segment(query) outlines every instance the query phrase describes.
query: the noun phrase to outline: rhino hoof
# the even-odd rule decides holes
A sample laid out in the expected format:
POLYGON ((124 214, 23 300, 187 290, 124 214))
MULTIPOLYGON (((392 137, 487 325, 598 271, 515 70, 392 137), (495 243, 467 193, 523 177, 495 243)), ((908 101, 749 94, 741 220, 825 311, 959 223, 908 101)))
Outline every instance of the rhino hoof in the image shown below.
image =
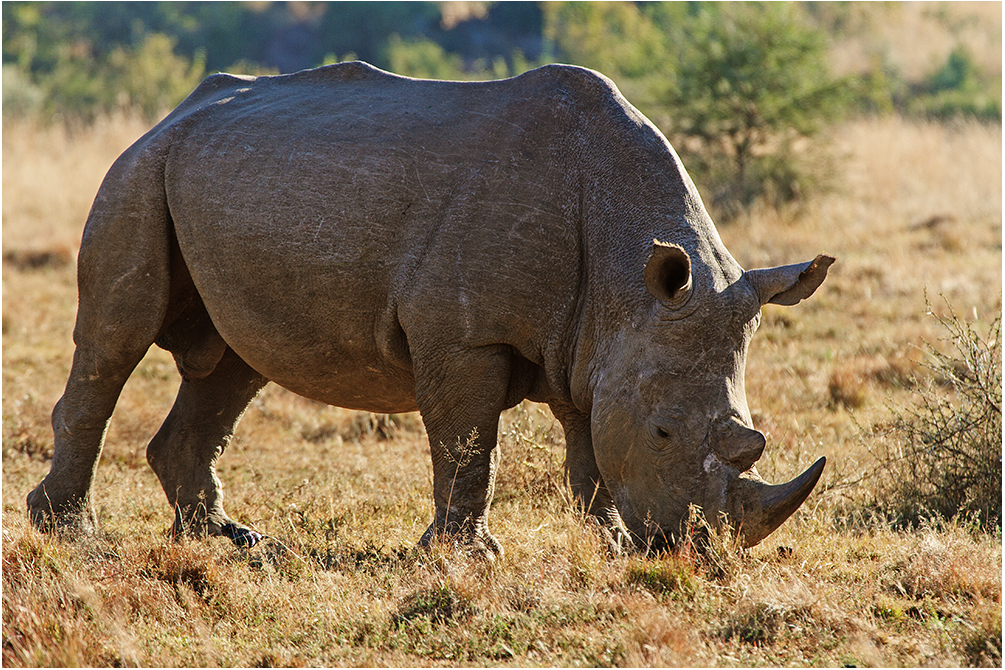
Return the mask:
POLYGON ((226 523, 221 528, 221 535, 230 539, 237 547, 248 548, 252 548, 264 538, 263 534, 246 527, 233 523, 226 523))
POLYGON ((97 528, 97 518, 94 510, 86 500, 80 500, 68 502, 61 505, 53 505, 49 499, 41 483, 37 488, 30 493, 27 498, 27 506, 29 521, 38 531, 46 533, 55 533, 70 539, 77 537, 94 535, 97 528))
POLYGON ((472 548, 474 552, 489 562, 494 562, 496 558, 501 558, 504 552, 502 546, 495 537, 486 532, 476 537, 472 542, 472 548))
POLYGON ((494 536, 485 529, 480 529, 476 532, 460 531, 449 533, 436 528, 435 524, 431 524, 424 533, 419 542, 419 546, 428 549, 436 542, 452 543, 456 547, 461 547, 471 552, 472 555, 478 556, 490 562, 502 556, 504 552, 502 546, 494 536))

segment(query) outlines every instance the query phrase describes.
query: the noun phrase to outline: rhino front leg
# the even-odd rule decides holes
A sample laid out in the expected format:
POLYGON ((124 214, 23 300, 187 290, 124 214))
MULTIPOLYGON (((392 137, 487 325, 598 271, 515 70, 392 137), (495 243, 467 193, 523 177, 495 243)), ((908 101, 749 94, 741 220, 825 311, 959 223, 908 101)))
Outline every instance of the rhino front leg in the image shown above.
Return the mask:
POLYGON ((502 547, 488 530, 487 517, 493 494, 499 456, 497 434, 500 412, 504 410, 511 369, 511 356, 507 348, 484 347, 429 364, 416 363, 416 384, 417 400, 428 435, 433 469, 435 519, 421 538, 420 544, 429 545, 436 536, 458 537, 491 558, 502 553, 502 547))
POLYGON ((581 412, 571 406, 562 404, 552 404, 550 409, 563 426, 567 446, 565 467, 567 481, 576 503, 581 509, 599 522, 613 554, 634 550, 634 545, 599 471, 593 448, 589 415, 581 412))
POLYGON ((238 546, 253 546, 263 538, 261 534, 230 519, 224 511, 222 501, 222 485, 216 474, 215 464, 228 445, 239 421, 248 405, 266 384, 267 380, 252 369, 228 347, 222 358, 210 374, 202 379, 188 378, 183 380, 172 409, 147 449, 147 459, 160 480, 169 501, 175 511, 175 520, 172 531, 175 536, 183 534, 198 537, 212 535, 228 537, 238 546))

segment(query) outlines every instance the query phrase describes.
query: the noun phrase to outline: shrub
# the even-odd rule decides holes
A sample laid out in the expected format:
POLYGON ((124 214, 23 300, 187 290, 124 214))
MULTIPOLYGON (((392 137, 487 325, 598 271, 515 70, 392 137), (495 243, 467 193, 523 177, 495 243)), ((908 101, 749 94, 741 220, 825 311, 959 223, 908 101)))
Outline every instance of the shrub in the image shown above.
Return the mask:
POLYGON ((825 123, 843 114, 850 82, 829 76, 824 35, 810 25, 799 6, 783 4, 707 4, 686 24, 674 15, 662 22, 670 31, 687 24, 687 35, 681 35, 677 81, 666 101, 671 113, 671 133, 677 147, 690 156, 686 162, 713 184, 711 204, 727 219, 760 199, 774 205, 797 200, 822 184, 823 169, 813 164, 823 148, 810 146, 806 140, 815 136, 825 123))
POLYGON ((204 52, 198 52, 192 61, 175 53, 176 39, 157 33, 148 35, 138 47, 132 50, 117 48, 109 55, 107 66, 107 85, 110 90, 116 90, 117 103, 141 110, 148 119, 153 120, 160 114, 171 109, 183 100, 201 81, 205 73, 204 52))
POLYGON ((439 44, 427 39, 403 39, 393 34, 388 41, 385 57, 391 70, 395 73, 414 77, 453 80, 465 78, 463 59, 457 55, 447 53, 439 44))
POLYGON ((975 62, 966 47, 958 46, 948 56, 944 64, 918 86, 917 96, 908 106, 908 110, 916 114, 942 119, 958 116, 972 116, 988 121, 1001 121, 1001 79, 985 74, 975 62))
POLYGON ((635 584, 649 591, 658 597, 669 597, 677 594, 686 599, 693 599, 696 591, 695 583, 696 579, 695 565, 692 561, 680 558, 673 554, 668 554, 657 560, 640 561, 636 564, 629 566, 625 573, 626 580, 630 584, 635 584))
POLYGON ((473 612, 472 606, 469 600, 455 591, 448 583, 441 586, 419 590, 412 594, 403 602, 399 612, 392 617, 392 621, 396 626, 420 617, 427 618, 434 623, 444 623, 453 619, 466 617, 473 612))
POLYGON ((914 408, 896 411, 892 433, 899 439, 881 456, 888 479, 881 487, 881 502, 889 505, 898 521, 912 525, 927 514, 949 519, 955 517, 971 518, 987 529, 1001 526, 1002 464, 1001 317, 995 318, 983 336, 973 324, 961 320, 950 307, 948 316, 935 316, 948 334, 953 351, 945 354, 929 344, 931 379, 917 394, 918 404, 914 408), (948 387, 951 394, 941 393, 937 386, 948 387))

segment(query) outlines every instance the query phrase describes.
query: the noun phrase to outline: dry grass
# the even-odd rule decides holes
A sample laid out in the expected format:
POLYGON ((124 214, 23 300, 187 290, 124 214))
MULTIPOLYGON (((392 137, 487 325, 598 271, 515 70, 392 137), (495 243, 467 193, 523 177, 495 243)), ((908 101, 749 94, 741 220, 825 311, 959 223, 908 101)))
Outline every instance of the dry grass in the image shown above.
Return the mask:
POLYGON ((221 466, 231 514, 275 538, 248 552, 221 541, 170 543, 165 536, 172 515, 142 452, 172 403, 179 379, 169 355, 153 349, 127 385, 112 422, 93 494, 104 534, 70 543, 40 535, 25 522, 24 496, 46 473, 53 443, 48 417, 68 373, 75 302, 74 257, 80 229, 96 187, 111 161, 145 126, 122 117, 76 133, 5 122, 3 149, 3 665, 844 665, 1001 664, 1001 542, 951 522, 903 533, 854 512, 871 491, 857 476, 872 463, 863 435, 890 422, 889 405, 911 403, 915 377, 925 374, 922 340, 938 344, 938 323, 925 315, 925 295, 943 294, 961 315, 986 323, 1001 310, 1001 128, 974 124, 936 125, 892 119, 849 123, 834 132, 848 160, 844 189, 792 212, 759 211, 720 232, 743 267, 792 262, 826 251, 840 258, 818 296, 795 308, 768 307, 748 361, 748 395, 756 426, 768 433, 770 444, 758 468, 769 480, 787 479, 820 454, 830 460, 820 487, 794 518, 748 554, 721 552, 719 564, 694 555, 610 559, 596 530, 570 509, 561 485, 562 432, 546 409, 527 403, 506 414, 502 428, 504 461, 491 523, 508 553, 490 566, 445 545, 424 553, 412 547, 432 517, 431 471, 420 421, 409 414, 378 425, 372 417, 312 403, 270 386, 249 410, 221 466))

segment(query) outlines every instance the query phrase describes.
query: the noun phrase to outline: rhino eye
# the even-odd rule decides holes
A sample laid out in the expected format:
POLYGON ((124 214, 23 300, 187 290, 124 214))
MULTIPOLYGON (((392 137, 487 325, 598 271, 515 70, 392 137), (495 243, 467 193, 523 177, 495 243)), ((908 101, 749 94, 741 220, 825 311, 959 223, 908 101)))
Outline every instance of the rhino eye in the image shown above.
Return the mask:
POLYGON ((684 433, 684 427, 682 421, 674 417, 663 415, 649 424, 648 428, 651 446, 655 449, 661 450, 669 448, 676 442, 680 442, 680 438, 684 433))

